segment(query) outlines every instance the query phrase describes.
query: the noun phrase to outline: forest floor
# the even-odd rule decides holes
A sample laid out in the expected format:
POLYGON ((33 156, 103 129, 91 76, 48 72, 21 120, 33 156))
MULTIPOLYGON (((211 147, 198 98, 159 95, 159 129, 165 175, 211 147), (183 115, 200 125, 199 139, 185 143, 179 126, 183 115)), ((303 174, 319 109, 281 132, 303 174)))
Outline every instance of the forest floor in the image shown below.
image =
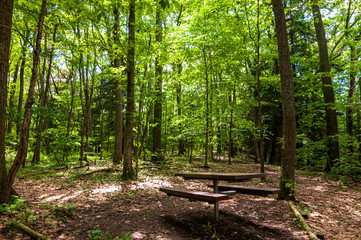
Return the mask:
MULTIPOLYGON (((168 160, 167 164, 162 167, 150 164, 141 165, 138 181, 123 182, 119 179, 119 171, 103 171, 88 173, 108 166, 100 164, 86 168, 54 170, 25 168, 20 174, 15 186, 16 191, 26 200, 26 207, 0 215, 0 239, 31 239, 22 233, 9 227, 5 222, 16 219, 42 234, 52 239, 173 239, 177 240, 188 239, 288 239, 308 239, 306 232, 301 229, 287 202, 277 200, 273 197, 262 197, 239 194, 233 195, 230 200, 220 202, 220 222, 213 223, 213 205, 201 202, 193 202, 175 197, 169 197, 158 191, 159 187, 173 187, 206 191, 209 181, 197 180, 185 180, 174 176, 174 172, 185 171, 243 172, 259 172, 259 165, 234 161, 231 166, 224 161, 210 162, 210 169, 204 169, 200 160, 191 164, 177 160, 168 160)), ((321 173, 312 175, 297 174, 297 207, 300 212, 307 212, 309 217, 307 221, 314 233, 321 232, 326 239, 361 239, 361 185, 346 186, 325 177, 321 173)), ((242 183, 243 185, 277 188, 280 174, 279 167, 266 166, 267 179, 265 183, 257 179, 242 183)))

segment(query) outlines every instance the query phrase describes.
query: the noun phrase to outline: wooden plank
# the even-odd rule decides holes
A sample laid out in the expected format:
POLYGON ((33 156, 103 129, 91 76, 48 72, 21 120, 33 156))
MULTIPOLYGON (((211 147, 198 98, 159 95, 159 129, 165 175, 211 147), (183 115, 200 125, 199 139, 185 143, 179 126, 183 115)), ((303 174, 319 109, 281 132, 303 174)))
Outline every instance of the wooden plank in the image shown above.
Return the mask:
POLYGON ((263 173, 222 173, 202 172, 196 172, 194 173, 175 173, 175 176, 180 176, 184 178, 185 179, 203 179, 216 180, 237 181, 241 181, 248 180, 254 178, 265 178, 267 174, 263 173))
POLYGON ((183 198, 186 198, 190 200, 197 201, 202 201, 210 203, 215 203, 219 201, 228 199, 230 198, 228 195, 224 194, 205 192, 197 191, 193 191, 181 189, 169 188, 160 188, 160 191, 167 193, 170 196, 175 196, 183 198))
MULTIPOLYGON (((278 189, 262 188, 253 187, 249 187, 236 185, 225 185, 219 184, 218 186, 218 190, 221 191, 233 190, 237 192, 238 193, 254 195, 262 196, 266 196, 270 194, 280 194, 282 190, 278 189)), ((213 188, 213 185, 208 185, 208 186, 213 188)))

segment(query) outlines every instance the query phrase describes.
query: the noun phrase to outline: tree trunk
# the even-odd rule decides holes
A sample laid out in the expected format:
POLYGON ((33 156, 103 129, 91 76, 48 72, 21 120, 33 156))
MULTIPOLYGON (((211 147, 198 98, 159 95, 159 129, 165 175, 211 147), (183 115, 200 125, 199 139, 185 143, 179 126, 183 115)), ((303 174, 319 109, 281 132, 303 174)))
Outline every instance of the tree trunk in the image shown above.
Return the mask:
MULTIPOLYGON (((11 85, 10 92, 9 107, 10 109, 14 109, 14 104, 15 88, 18 76, 20 62, 21 60, 20 58, 16 64, 13 80, 12 84, 11 85)), ((11 134, 12 128, 13 123, 12 120, 8 119, 8 124, 7 131, 10 135, 11 134)), ((10 112, 11 116, 14 116, 13 111, 10 112)))
POLYGON ((12 15, 13 11, 13 0, 6 0, 0 2, 0 203, 7 203, 9 199, 10 194, 10 190, 12 185, 9 186, 8 181, 8 177, 6 168, 5 147, 5 139, 6 117, 7 95, 7 79, 9 67, 10 46, 11 40, 12 15))
POLYGON ((29 130, 31 119, 31 112, 32 106, 34 102, 34 97, 35 85, 37 77, 39 61, 40 61, 41 44, 42 34, 44 19, 46 12, 46 0, 43 0, 38 25, 38 30, 36 40, 36 45, 34 50, 34 54, 32 72, 28 94, 28 96, 24 111, 24 117, 20 133, 20 140, 17 154, 13 163, 9 171, 6 192, 5 190, 4 199, 8 200, 13 183, 14 183, 17 172, 25 160, 27 155, 28 146, 29 130))
MULTIPOLYGON (((354 152, 353 147, 353 116, 352 118, 353 111, 352 106, 351 106, 353 102, 352 97, 353 99, 355 84, 356 79, 355 64, 355 60, 356 56, 355 52, 355 48, 352 43, 351 45, 350 43, 350 70, 349 72, 350 80, 347 99, 348 105, 346 108, 346 128, 350 138, 348 146, 349 152, 352 153, 354 152)), ((347 32, 349 27, 349 24, 351 16, 351 5, 352 1, 350 0, 348 4, 348 8, 345 27, 345 31, 347 32)), ((348 33, 347 36, 348 40, 350 40, 348 37, 348 33)))
MULTIPOLYGON (((182 116, 182 108, 181 104, 182 86, 180 78, 180 76, 182 72, 182 63, 178 63, 177 66, 178 83, 176 88, 177 94, 176 98, 177 104, 177 113, 179 118, 183 117, 182 116)), ((185 148, 183 136, 182 138, 181 136, 178 142, 178 156, 183 156, 185 153, 185 148)), ((182 134, 182 125, 180 122, 179 127, 179 134, 182 134)))
POLYGON ((284 8, 282 4, 282 0, 272 0, 272 3, 276 27, 276 33, 278 48, 279 66, 281 81, 281 89, 283 117, 283 150, 281 164, 281 169, 280 188, 282 192, 279 197, 282 199, 294 199, 295 176, 296 148, 296 123, 295 112, 294 97, 290 56, 288 42, 286 21, 284 12, 284 8))
POLYGON ((353 139, 352 141, 353 133, 353 115, 352 117, 353 111, 351 105, 353 102, 352 98, 353 98, 355 86, 356 77, 355 66, 355 48, 352 46, 350 46, 350 74, 349 72, 350 80, 347 99, 349 105, 346 109, 346 123, 347 133, 349 134, 350 138, 349 144, 348 147, 350 153, 354 152, 353 147, 353 139))
MULTIPOLYGON (((24 79, 26 60, 26 52, 27 44, 26 40, 24 40, 22 48, 22 54, 20 70, 20 82, 19 89, 18 108, 18 115, 20 116, 22 113, 23 103, 24 85, 24 79)), ((17 134, 20 134, 20 131, 21 125, 19 120, 17 123, 17 134)), ((27 32, 26 37, 30 36, 29 35, 27 30, 27 32)))
POLYGON ((265 169, 264 168, 265 159, 264 148, 264 137, 263 120, 261 96, 261 90, 260 69, 260 28, 259 17, 260 13, 259 0, 257 0, 257 34, 256 47, 257 63, 256 68, 257 88, 257 92, 258 112, 258 117, 257 115, 260 133, 259 154, 261 167, 260 168, 261 173, 264 173, 265 169))
POLYGON ((125 144, 125 153, 123 165, 122 179, 132 179, 136 176, 132 165, 133 155, 133 132, 134 110, 134 86, 135 64, 135 25, 135 0, 130 0, 130 4, 128 24, 128 41, 127 66, 127 94, 126 121, 125 144))
MULTIPOLYGON (((48 70, 46 78, 45 87, 41 97, 41 102, 42 110, 44 110, 46 106, 48 97, 48 93, 50 88, 50 81, 52 64, 53 58, 55 38, 56 37, 57 25, 55 25, 53 36, 53 40, 52 44, 51 49, 49 60, 48 70)), ((43 129, 46 124, 46 119, 43 114, 41 114, 39 120, 39 122, 37 132, 37 139, 32 161, 33 164, 39 164, 40 162, 40 151, 41 145, 42 133, 43 129)), ((44 59, 44 62, 46 62, 46 59, 44 59)))
POLYGON ((330 68, 327 45, 327 38, 326 40, 320 9, 318 5, 318 0, 312 0, 312 9, 314 25, 315 27, 319 53, 319 71, 321 74, 322 88, 324 97, 324 101, 326 105, 326 123, 327 145, 327 163, 325 171, 330 171, 339 157, 338 129, 337 116, 334 104, 335 104, 334 89, 333 91, 332 80, 330 74, 330 68))
POLYGON ((203 54, 205 70, 205 81, 206 87, 205 85, 206 97, 206 123, 205 146, 205 153, 204 168, 209 168, 208 163, 209 142, 209 86, 208 67, 208 63, 207 59, 205 46, 203 46, 203 54))
MULTIPOLYGON (((115 100, 115 107, 116 111, 115 122, 115 140, 114 147, 113 164, 120 164, 122 159, 123 145, 123 112, 122 106, 123 102, 122 97, 122 90, 121 86, 122 86, 120 73, 117 72, 116 76, 114 76, 113 82, 115 90, 116 99, 115 100)), ((114 40, 114 44, 117 48, 120 40, 119 35, 120 28, 119 30, 119 22, 120 18, 119 11, 119 6, 117 3, 113 10, 114 16, 114 27, 113 32, 114 40)), ((119 55, 117 54, 114 59, 113 68, 120 69, 121 64, 121 60, 119 55)))
POLYGON ((162 133, 161 135, 162 127, 162 73, 163 69, 161 55, 162 31, 162 27, 161 10, 159 5, 156 15, 156 41, 158 45, 158 53, 155 60, 155 73, 156 78, 155 91, 154 116, 153 139, 153 150, 152 161, 158 163, 163 162, 162 149, 162 133))
POLYGON ((234 108, 236 101, 236 85, 234 85, 233 90, 233 94, 232 92, 233 97, 232 98, 230 94, 230 98, 229 101, 231 105, 230 121, 229 128, 229 147, 228 160, 228 164, 231 165, 231 158, 234 157, 234 150, 232 134, 233 124, 233 116, 234 108))

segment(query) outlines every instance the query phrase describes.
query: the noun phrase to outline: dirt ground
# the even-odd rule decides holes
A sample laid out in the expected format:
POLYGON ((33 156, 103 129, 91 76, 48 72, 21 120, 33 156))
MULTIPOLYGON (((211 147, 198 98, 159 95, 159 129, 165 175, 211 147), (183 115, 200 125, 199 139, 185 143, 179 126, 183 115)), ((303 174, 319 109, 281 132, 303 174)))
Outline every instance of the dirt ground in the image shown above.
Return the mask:
MULTIPOLYGON (((202 180, 184 180, 179 177, 175 177, 173 173, 177 171, 259 172, 258 165, 235 162, 231 165, 223 162, 211 163, 211 169, 201 169, 201 161, 192 165, 165 167, 160 170, 151 165, 143 166, 138 181, 127 182, 107 180, 109 175, 118 176, 120 172, 100 172, 89 175, 84 175, 72 181, 62 181, 68 177, 65 171, 54 176, 25 178, 16 182, 15 188, 27 202, 28 209, 1 215, 0 239, 29 239, 31 238, 3 223, 10 220, 17 219, 33 229, 52 239, 173 239, 177 240, 190 239, 293 239, 308 239, 306 232, 302 230, 286 202, 277 200, 273 196, 265 197, 237 194, 230 199, 220 203, 220 220, 217 224, 213 220, 213 205, 201 202, 193 202, 175 197, 169 197, 158 191, 159 187, 172 187, 208 191, 207 186, 210 182, 202 180)), ((297 198, 299 202, 295 204, 301 212, 307 212, 309 217, 307 221, 314 233, 319 232, 323 234, 325 239, 361 239, 361 186, 346 186, 320 176, 316 177, 297 174, 297 198)), ((279 169, 266 166, 267 182, 262 182, 258 179, 242 183, 243 185, 277 188, 280 174, 279 169)))

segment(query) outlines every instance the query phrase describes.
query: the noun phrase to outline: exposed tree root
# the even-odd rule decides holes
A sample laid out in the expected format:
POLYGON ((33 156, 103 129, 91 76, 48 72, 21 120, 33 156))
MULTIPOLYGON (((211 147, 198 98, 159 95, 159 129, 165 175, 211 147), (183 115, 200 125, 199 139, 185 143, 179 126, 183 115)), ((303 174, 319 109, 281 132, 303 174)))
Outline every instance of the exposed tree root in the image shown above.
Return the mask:
POLYGON ((14 220, 14 221, 11 222, 11 226, 19 229, 31 237, 36 239, 43 240, 50 240, 50 238, 48 238, 37 232, 33 230, 25 225, 14 220))
POLYGON ((288 203, 292 211, 299 220, 300 224, 305 231, 306 231, 309 236, 310 239, 313 240, 318 240, 318 239, 314 233, 313 233, 303 217, 299 212, 291 201, 288 201, 288 203))

